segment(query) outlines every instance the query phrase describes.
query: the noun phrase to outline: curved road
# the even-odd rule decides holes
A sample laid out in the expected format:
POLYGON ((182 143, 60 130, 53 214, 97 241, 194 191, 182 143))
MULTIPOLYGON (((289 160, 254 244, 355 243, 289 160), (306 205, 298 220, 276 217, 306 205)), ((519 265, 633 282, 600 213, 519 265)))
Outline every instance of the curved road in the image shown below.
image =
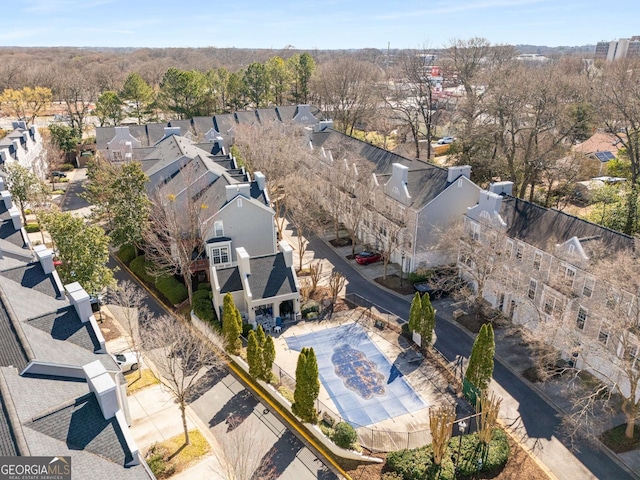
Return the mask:
MULTIPOLYGON (((536 454, 547 467, 560 479, 572 480, 584 477, 568 467, 570 452, 555 451, 551 448, 540 448, 548 441, 559 441, 569 447, 559 435, 561 422, 557 411, 543 399, 538 394, 528 383, 496 359, 493 378, 517 403, 517 413, 529 439, 528 444, 537 449, 536 454)), ((380 287, 366 279, 342 256, 321 239, 315 238, 309 242, 308 249, 314 251, 316 258, 327 258, 348 280, 347 293, 356 293, 404 319, 408 318, 410 302, 380 287)), ((461 327, 437 314, 436 332, 437 338, 435 346, 449 361, 454 361, 457 355, 468 357, 471 351, 473 340, 461 327)), ((601 450, 585 443, 579 443, 579 452, 572 453, 596 478, 621 480, 638 478, 629 473, 601 450)), ((438 311, 438 300, 434 300, 434 306, 438 311)))

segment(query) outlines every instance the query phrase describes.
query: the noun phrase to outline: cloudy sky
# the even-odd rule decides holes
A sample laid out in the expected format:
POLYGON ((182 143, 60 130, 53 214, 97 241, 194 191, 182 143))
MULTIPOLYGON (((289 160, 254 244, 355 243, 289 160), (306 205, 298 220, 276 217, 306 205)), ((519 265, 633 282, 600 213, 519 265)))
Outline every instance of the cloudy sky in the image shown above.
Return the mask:
POLYGON ((216 47, 258 48, 339 49, 371 47, 385 49, 389 43, 392 48, 441 47, 453 39, 467 39, 475 36, 484 37, 492 43, 529 44, 554 46, 594 44, 599 41, 640 35, 640 2, 636 0, 620 0, 607 9, 607 2, 591 0, 366 0, 281 0, 277 1, 233 0, 224 2, 200 0, 20 0, 3 7, 3 27, 0 31, 0 46, 13 46, 216 47))

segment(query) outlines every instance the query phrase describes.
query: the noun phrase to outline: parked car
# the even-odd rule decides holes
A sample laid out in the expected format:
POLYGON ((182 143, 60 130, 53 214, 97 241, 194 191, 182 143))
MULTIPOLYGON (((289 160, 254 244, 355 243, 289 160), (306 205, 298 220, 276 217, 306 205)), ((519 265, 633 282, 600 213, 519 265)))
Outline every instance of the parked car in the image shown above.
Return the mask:
POLYGON ((66 176, 68 175, 64 172, 60 171, 52 171, 51 173, 53 177, 64 178, 68 177, 66 176))
POLYGON ((137 354, 133 352, 122 352, 124 353, 113 354, 112 356, 120 368, 123 373, 125 372, 134 371, 139 368, 139 364, 137 354))
POLYGON ((446 136, 437 141, 437 144, 443 145, 444 144, 451 144, 455 141, 454 137, 448 136, 446 136))
POLYGON ((364 251, 356 254, 355 258, 357 263, 362 265, 366 265, 372 263, 378 262, 383 258, 381 253, 377 252, 369 251, 364 251))

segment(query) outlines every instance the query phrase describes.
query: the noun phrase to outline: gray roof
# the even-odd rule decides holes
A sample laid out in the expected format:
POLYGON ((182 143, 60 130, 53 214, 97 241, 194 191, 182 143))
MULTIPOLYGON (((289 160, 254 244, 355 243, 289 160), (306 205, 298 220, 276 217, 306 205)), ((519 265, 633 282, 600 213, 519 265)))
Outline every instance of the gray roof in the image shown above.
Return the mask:
POLYGON ((257 109, 256 112, 260 122, 263 124, 272 121, 280 121, 278 114, 275 108, 264 108, 262 109, 257 109))
POLYGON ((21 371, 27 366, 29 360, 25 351, 18 338, 17 333, 11 320, 4 301, 0 298, 0 366, 12 366, 21 371))
POLYGON ((4 368, 2 373, 15 404, 17 416, 30 451, 30 455, 69 455, 73 457, 72 464, 74 478, 89 478, 96 480, 123 479, 150 479, 143 465, 125 467, 125 462, 132 460, 132 454, 128 448, 121 429, 115 418, 105 420, 95 396, 90 390, 85 380, 51 376, 29 375, 19 376, 15 371, 4 368), (47 392, 42 395, 34 395, 34 392, 47 392))
POLYGON ((59 297, 63 293, 60 292, 56 283, 51 275, 45 275, 40 262, 36 261, 16 268, 0 271, 0 275, 19 284, 23 287, 25 287, 55 298, 59 297))
POLYGON ((89 322, 82 323, 76 312, 75 307, 69 306, 52 313, 26 321, 28 325, 50 334, 52 339, 66 341, 74 344, 92 352, 99 349, 100 345, 89 322))
POLYGON ((216 271, 220 288, 220 292, 221 294, 237 292, 243 290, 243 287, 238 267, 233 267, 231 268, 221 269, 216 271))
POLYGON ((4 398, 0 392, 0 456, 17 456, 18 450, 14 433, 8 415, 4 398))
POLYGON ((241 111, 235 112, 235 119, 238 124, 247 125, 251 126, 257 124, 259 121, 256 111, 241 111))
POLYGON ((233 114, 219 114, 214 116, 214 128, 223 136, 230 134, 231 131, 235 125, 235 118, 233 114))
POLYGON ((205 117, 193 117, 192 119, 193 127, 197 135, 202 136, 208 132, 214 127, 213 120, 213 116, 209 116, 205 117))
POLYGON ((558 244, 563 243, 574 237, 590 241, 596 239, 612 250, 632 249, 634 245, 633 237, 621 233, 554 209, 548 209, 534 204, 505 194, 503 198, 500 214, 502 218, 507 224, 507 232, 510 237, 522 240, 541 249, 549 248, 549 241, 558 244))
POLYGON ((26 247, 27 245, 23 236, 20 230, 16 230, 11 219, 1 221, 0 226, 0 239, 3 239, 17 247, 22 248, 26 247))
POLYGON ((260 298, 264 299, 292 293, 297 291, 293 274, 290 267, 286 267, 283 253, 277 253, 279 254, 250 258, 250 264, 251 274, 248 279, 249 285, 254 299, 260 298))

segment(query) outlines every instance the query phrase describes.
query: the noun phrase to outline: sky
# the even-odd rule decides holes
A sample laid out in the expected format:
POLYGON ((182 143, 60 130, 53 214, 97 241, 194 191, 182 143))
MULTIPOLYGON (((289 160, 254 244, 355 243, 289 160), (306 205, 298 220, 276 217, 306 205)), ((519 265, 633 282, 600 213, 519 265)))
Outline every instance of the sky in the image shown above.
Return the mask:
POLYGON ((3 9, 3 27, 0 31, 0 46, 151 47, 225 47, 278 49, 289 47, 305 50, 320 49, 385 48, 441 48, 455 39, 483 37, 493 44, 525 44, 555 46, 577 46, 640 35, 640 2, 636 0, 619 0, 609 8, 606 2, 591 0, 308 0, 289 1, 229 0, 225 2, 205 0, 18 0, 3 9))

